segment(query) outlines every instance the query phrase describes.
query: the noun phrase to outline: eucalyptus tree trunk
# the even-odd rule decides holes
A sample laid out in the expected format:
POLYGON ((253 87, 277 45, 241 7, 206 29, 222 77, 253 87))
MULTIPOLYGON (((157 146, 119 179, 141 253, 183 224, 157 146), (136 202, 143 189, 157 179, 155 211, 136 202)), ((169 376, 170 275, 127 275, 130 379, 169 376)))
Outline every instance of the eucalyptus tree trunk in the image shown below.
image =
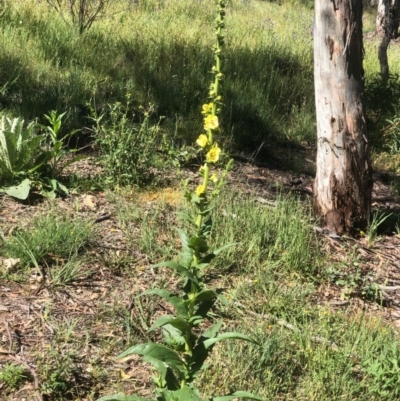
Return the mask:
POLYGON ((378 5, 376 21, 376 33, 380 39, 380 43, 378 47, 378 56, 382 78, 385 83, 389 80, 389 68, 387 50, 391 39, 397 35, 399 20, 400 0, 379 0, 378 5))
POLYGON ((318 139, 317 148, 317 171, 314 186, 314 209, 322 219, 322 224, 330 230, 339 234, 350 232, 355 228, 365 228, 368 223, 370 213, 372 182, 372 171, 370 161, 363 94, 364 85, 362 23, 362 2, 358 0, 315 0, 314 59, 314 74, 318 139))

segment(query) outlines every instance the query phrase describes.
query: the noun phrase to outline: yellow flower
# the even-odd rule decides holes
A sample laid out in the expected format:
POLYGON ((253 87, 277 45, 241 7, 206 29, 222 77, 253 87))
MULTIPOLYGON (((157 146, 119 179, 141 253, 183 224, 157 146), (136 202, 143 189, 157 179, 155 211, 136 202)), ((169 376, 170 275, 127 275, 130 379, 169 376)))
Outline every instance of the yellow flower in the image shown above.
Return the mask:
POLYGON ((215 173, 210 177, 210 181, 213 181, 211 182, 216 183, 218 180, 218 178, 216 174, 215 173))
POLYGON ((211 113, 213 105, 213 103, 208 103, 210 104, 204 104, 202 107, 202 114, 206 114, 211 113))
POLYGON ((205 192, 205 186, 203 185, 199 185, 196 190, 196 194, 198 197, 205 192))
POLYGON ((201 134, 196 141, 196 142, 201 148, 205 148, 206 147, 208 143, 208 139, 207 135, 203 134, 201 134))
POLYGON ((221 150, 216 143, 209 151, 206 156, 207 162, 214 163, 218 161, 221 153, 221 150))
POLYGON ((207 130, 212 129, 210 130, 214 130, 217 129, 219 125, 219 121, 217 116, 213 115, 208 115, 204 120, 204 128, 207 130))

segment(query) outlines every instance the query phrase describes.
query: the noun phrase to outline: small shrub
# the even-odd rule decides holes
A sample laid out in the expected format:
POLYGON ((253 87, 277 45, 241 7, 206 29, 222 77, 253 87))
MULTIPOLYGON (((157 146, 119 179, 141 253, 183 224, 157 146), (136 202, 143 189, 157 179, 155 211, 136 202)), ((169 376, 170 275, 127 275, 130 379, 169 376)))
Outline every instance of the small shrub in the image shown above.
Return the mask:
POLYGON ((152 126, 151 118, 155 110, 153 105, 149 105, 148 109, 143 111, 143 121, 139 124, 135 124, 130 116, 129 96, 126 104, 117 103, 108 105, 106 112, 98 117, 95 112, 92 118, 95 122, 96 142, 100 151, 100 163, 103 167, 106 183, 112 186, 136 185, 140 186, 150 182, 154 179, 157 170, 168 159, 163 151, 165 143, 161 134, 160 121, 152 126))
POLYGON ((104 15, 105 12, 111 3, 111 0, 45 0, 49 5, 59 13, 65 22, 68 22, 67 17, 64 15, 68 13, 73 24, 78 27, 79 34, 82 34, 89 29, 96 20, 104 15))

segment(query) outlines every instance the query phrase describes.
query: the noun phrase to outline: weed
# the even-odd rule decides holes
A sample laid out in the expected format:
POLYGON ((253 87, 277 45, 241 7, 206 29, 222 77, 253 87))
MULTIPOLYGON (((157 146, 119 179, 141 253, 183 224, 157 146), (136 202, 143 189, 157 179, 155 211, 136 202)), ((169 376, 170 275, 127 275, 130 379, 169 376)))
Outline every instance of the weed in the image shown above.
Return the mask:
POLYGON ((387 214, 383 212, 376 211, 373 215, 368 227, 366 238, 367 238, 367 245, 369 248, 373 245, 376 240, 378 236, 378 229, 386 219, 388 219, 392 214, 393 213, 387 214))
POLYGON ((134 124, 129 115, 129 111, 130 101, 128 96, 126 105, 119 103, 112 105, 108 105, 108 109, 106 113, 99 116, 95 115, 92 117, 95 123, 96 141, 100 151, 100 162, 103 168, 107 183, 114 187, 120 185, 142 185, 153 180, 158 168, 163 165, 162 148, 163 144, 162 137, 160 130, 160 122, 154 125, 151 124, 151 116, 154 112, 154 106, 150 105, 148 109, 144 111, 144 118, 141 124, 134 124))
MULTIPOLYGON (((140 355, 144 361, 150 363, 158 373, 152 377, 156 387, 157 399, 161 401, 184 401, 188 400, 201 401, 199 389, 194 385, 194 381, 201 371, 207 368, 205 363, 216 343, 229 339, 255 342, 247 336, 236 332, 219 333, 223 323, 221 319, 203 331, 204 323, 211 318, 210 312, 218 298, 218 292, 206 286, 204 271, 211 261, 227 246, 213 251, 209 249, 208 241, 212 226, 210 215, 210 199, 217 198, 225 176, 217 176, 214 165, 218 162, 221 152, 215 138, 220 132, 218 113, 221 102, 220 85, 223 75, 221 71, 221 54, 224 38, 222 31, 225 26, 225 0, 217 0, 217 17, 215 21, 216 42, 214 46, 215 62, 213 69, 214 79, 211 83, 209 95, 211 102, 203 105, 202 112, 204 116, 204 133, 199 136, 196 142, 204 155, 205 161, 199 171, 201 183, 193 192, 186 186, 185 197, 193 207, 194 213, 181 212, 180 215, 191 228, 190 237, 182 229, 177 229, 182 245, 182 253, 179 262, 165 261, 152 267, 158 268, 163 267, 171 269, 183 282, 182 290, 175 294, 163 288, 148 289, 139 296, 157 295, 172 306, 175 310, 173 315, 161 315, 147 331, 162 330, 163 344, 151 343, 134 345, 121 354, 118 359, 132 355, 140 355)), ((235 391, 227 396, 212 398, 216 401, 224 399, 228 400, 239 398, 261 399, 247 392, 235 391)), ((112 395, 100 399, 117 401, 127 397, 123 395, 112 395)), ((134 397, 139 401, 145 399, 134 397)))
POLYGON ((83 260, 79 259, 80 258, 76 255, 70 255, 66 261, 60 262, 56 261, 55 265, 54 265, 49 268, 49 274, 52 286, 64 286, 72 284, 83 280, 90 276, 93 272, 87 269, 83 260))
POLYGON ((74 361, 75 357, 74 352, 66 351, 62 351, 56 348, 50 347, 45 355, 41 355, 37 360, 38 368, 38 373, 41 380, 41 390, 43 394, 50 395, 53 397, 65 396, 74 388, 75 382, 75 377, 77 368, 74 361))
POLYGON ((397 399, 400 397, 400 354, 398 344, 390 344, 378 354, 364 361, 363 368, 368 375, 368 379, 365 380, 364 385, 368 386, 371 393, 383 401, 397 399))
POLYGON ((25 368, 22 366, 11 363, 11 364, 6 363, 0 371, 0 382, 4 383, 8 391, 14 390, 18 388, 21 382, 26 378, 25 373, 25 368))
MULTIPOLYGON (((92 225, 81 219, 66 219, 53 211, 45 215, 40 215, 33 219, 31 228, 19 229, 14 232, 3 244, 4 253, 7 257, 20 258, 22 266, 34 265, 43 267, 53 259, 62 258, 68 259, 72 255, 78 254, 82 249, 90 243, 92 232, 92 225)), ((54 273, 60 280, 60 270, 58 273, 54 273)), ((72 266, 67 269, 71 272, 72 266)))

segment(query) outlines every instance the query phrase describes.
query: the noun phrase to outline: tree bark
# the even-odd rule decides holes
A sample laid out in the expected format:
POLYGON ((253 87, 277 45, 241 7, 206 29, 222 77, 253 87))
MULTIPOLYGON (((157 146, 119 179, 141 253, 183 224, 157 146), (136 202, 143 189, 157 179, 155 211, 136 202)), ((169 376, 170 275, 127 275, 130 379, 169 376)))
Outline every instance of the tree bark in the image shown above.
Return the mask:
POLYGON ((322 219, 322 223, 330 230, 339 234, 350 232, 356 228, 363 228, 367 226, 370 214, 372 183, 372 170, 370 160, 363 95, 364 86, 362 20, 362 2, 358 0, 315 0, 314 56, 314 74, 317 122, 317 171, 314 186, 314 209, 322 219))
POLYGON ((378 48, 378 58, 380 66, 380 71, 383 83, 387 83, 389 78, 389 66, 388 62, 387 51, 390 41, 391 37, 390 32, 390 6, 391 0, 379 0, 377 13, 376 24, 376 33, 380 39, 380 42, 378 48))

